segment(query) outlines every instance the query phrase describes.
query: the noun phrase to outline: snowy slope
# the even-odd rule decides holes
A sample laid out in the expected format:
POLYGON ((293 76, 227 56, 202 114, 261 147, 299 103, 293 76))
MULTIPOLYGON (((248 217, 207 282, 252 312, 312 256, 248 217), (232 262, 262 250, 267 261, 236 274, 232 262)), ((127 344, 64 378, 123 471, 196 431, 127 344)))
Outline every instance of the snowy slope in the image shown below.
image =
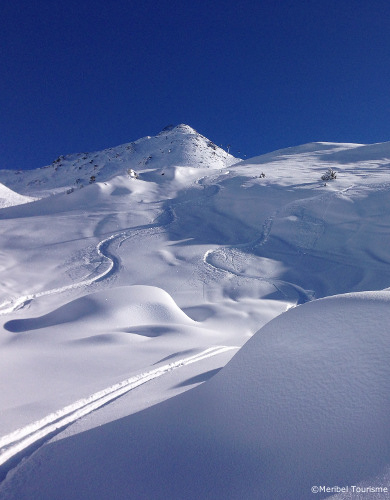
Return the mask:
POLYGON ((110 498, 110 485, 116 484, 117 498, 126 498, 130 487, 134 498, 310 498, 309 480, 328 481, 363 481, 378 475, 387 463, 387 435, 384 429, 388 372, 380 353, 386 356, 387 292, 375 293, 390 287, 389 235, 390 143, 372 145, 316 143, 281 150, 244 161, 232 157, 184 124, 126 145, 89 155, 64 157, 50 167, 19 173, 1 171, 0 180, 13 190, 40 198, 32 203, 1 208, 0 271, 0 380, 0 449, 1 498, 52 498, 53 491, 62 491, 65 498, 92 498, 100 488, 102 498, 110 498), (256 334, 218 375, 199 389, 187 391, 215 375, 257 330, 256 334), (67 488, 56 471, 57 463, 72 477, 72 489, 67 488), (318 426, 324 429, 318 458, 312 445, 318 426), (311 397, 317 388, 324 401, 317 414, 311 397), (321 179, 330 167, 336 174, 334 181, 321 179), (325 437, 341 443, 331 452, 325 437), (97 481, 86 486, 81 479, 87 475, 97 481), (315 299, 352 292, 356 294, 320 300, 315 299), (92 447, 98 441, 106 460, 92 447), (373 438, 372 445, 362 437, 365 431, 373 438), (114 436, 127 437, 116 447, 114 436), (367 359, 355 364, 366 349, 367 359), (154 479, 146 471, 153 463, 154 479), (167 446, 175 431, 179 438, 167 446), (276 486, 275 474, 285 479, 276 486), (350 430, 343 442, 337 436, 350 430), (373 458, 363 464, 363 453, 373 458), (277 403, 283 391, 283 408, 277 403), (242 469, 242 480, 233 472, 242 469), (360 446, 361 454, 349 452, 360 446), (158 443, 153 452, 150 439, 158 443), (360 390, 361 402, 354 399, 360 390))

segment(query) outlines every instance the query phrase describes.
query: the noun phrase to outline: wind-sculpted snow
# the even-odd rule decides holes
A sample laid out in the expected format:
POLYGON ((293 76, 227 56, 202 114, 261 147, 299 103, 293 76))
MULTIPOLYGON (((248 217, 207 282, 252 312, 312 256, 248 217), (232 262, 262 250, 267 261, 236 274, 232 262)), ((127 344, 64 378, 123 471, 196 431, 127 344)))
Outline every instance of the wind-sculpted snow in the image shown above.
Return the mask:
MULTIPOLYGON (((185 314, 165 291, 154 287, 139 286, 118 287, 105 291, 96 292, 79 298, 66 304, 46 315, 39 317, 12 320, 5 323, 4 328, 9 331, 16 333, 27 332, 44 329, 58 325, 67 324, 69 329, 71 324, 88 319, 91 324, 115 328, 116 330, 133 327, 136 331, 143 325, 162 325, 166 323, 172 324, 195 325, 194 321, 185 314)), ((89 326, 87 331, 93 331, 94 326, 89 326)), ((78 338, 82 338, 82 334, 78 334, 78 338)))

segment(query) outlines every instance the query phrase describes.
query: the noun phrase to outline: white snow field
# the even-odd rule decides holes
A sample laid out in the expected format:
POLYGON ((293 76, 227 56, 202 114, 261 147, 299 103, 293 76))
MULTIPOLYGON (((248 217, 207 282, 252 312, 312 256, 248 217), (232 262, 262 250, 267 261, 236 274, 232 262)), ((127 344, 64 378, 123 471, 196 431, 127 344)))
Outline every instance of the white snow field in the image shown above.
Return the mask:
POLYGON ((285 149, 241 162, 186 125, 165 128, 160 134, 100 152, 61 157, 47 167, 30 171, 1 171, 0 248, 0 499, 239 499, 390 498, 390 328, 390 143, 372 145, 316 143, 285 149), (336 179, 322 180, 329 168, 336 172, 336 179))

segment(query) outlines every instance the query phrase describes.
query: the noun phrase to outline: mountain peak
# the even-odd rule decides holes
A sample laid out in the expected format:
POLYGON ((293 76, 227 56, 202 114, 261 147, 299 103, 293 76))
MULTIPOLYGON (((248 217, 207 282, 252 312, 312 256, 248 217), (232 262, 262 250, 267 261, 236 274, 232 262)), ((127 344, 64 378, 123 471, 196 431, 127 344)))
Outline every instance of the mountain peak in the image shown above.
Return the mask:
POLYGON ((197 131, 190 126, 186 124, 182 124, 174 125, 170 124, 163 128, 161 132, 158 135, 166 134, 168 132, 179 132, 199 135, 197 131))
POLYGON ((164 180, 173 178, 175 169, 183 167, 221 169, 239 161, 188 125, 184 124, 166 126, 158 135, 144 137, 133 142, 99 151, 61 156, 55 160, 51 165, 30 171, 0 171, 0 181, 15 191, 24 194, 41 196, 78 188, 99 181, 106 181, 117 175, 127 174, 131 170, 141 174, 141 178, 156 181, 162 174, 164 180))

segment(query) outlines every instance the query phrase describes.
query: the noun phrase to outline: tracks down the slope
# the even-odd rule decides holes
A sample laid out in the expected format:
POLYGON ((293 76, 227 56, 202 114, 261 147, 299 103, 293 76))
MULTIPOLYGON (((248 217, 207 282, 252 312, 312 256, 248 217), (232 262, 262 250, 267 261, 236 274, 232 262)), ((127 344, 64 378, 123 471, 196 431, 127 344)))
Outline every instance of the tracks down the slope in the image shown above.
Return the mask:
POLYGON ((37 450, 40 444, 80 418, 88 414, 145 383, 162 376, 179 368, 225 352, 240 348, 236 346, 214 346, 199 353, 159 367, 149 371, 136 375, 104 389, 48 415, 44 418, 0 438, 0 481, 4 478, 10 469, 17 465, 12 461, 17 457, 21 460, 25 455, 37 450))
POLYGON ((158 230, 171 224, 175 218, 174 212, 172 204, 167 206, 163 212, 156 218, 156 222, 142 226, 123 230, 112 234, 98 243, 96 247, 96 251, 101 260, 99 266, 104 262, 106 265, 105 269, 101 272, 75 283, 56 288, 18 297, 17 299, 3 302, 0 306, 0 316, 12 313, 26 306, 33 300, 40 297, 61 293, 79 288, 85 287, 109 278, 117 272, 120 266, 120 261, 108 248, 115 240, 119 240, 119 246, 126 240, 131 237, 131 233, 139 233, 145 231, 158 230))
MULTIPOLYGON (((231 246, 221 247, 209 250, 204 254, 203 260, 206 265, 214 271, 221 271, 240 278, 251 279, 267 283, 271 285, 288 300, 296 300, 297 305, 313 300, 314 296, 314 292, 310 290, 306 290, 296 284, 278 278, 266 277, 259 275, 244 273, 240 273, 236 268, 235 261, 241 258, 244 262, 248 257, 244 254, 252 254, 267 242, 270 236, 275 219, 281 216, 285 216, 298 213, 296 211, 301 211, 300 219, 304 223, 308 223, 317 230, 325 225, 326 214, 330 204, 335 198, 344 195, 354 187, 352 185, 338 191, 322 194, 308 198, 295 200, 276 210, 269 217, 265 219, 260 235, 253 240, 246 243, 231 246), (324 211, 321 218, 314 219, 305 213, 305 205, 314 201, 325 206, 324 211)), ((318 241, 319 234, 312 234, 308 236, 313 245, 318 241)))
MULTIPOLYGON (((215 250, 208 250, 205 254, 203 260, 207 266, 215 271, 223 272, 239 278, 247 279, 251 279, 268 284, 274 287, 276 291, 280 293, 286 300, 290 301, 294 300, 298 304, 302 304, 313 299, 312 293, 293 283, 281 279, 269 277, 264 277, 260 275, 246 273, 244 274, 236 270, 234 264, 234 257, 231 253, 231 248, 230 251, 230 259, 225 255, 223 259, 219 258, 220 253, 224 253, 229 254, 229 250, 223 247, 215 250)), ((237 252, 237 248, 233 250, 237 252)))
MULTIPOLYGON (((294 300, 298 305, 313 300, 315 294, 310 290, 306 290, 296 284, 278 278, 266 277, 257 274, 241 273, 236 267, 235 263, 238 259, 244 261, 267 242, 270 236, 275 219, 279 217, 294 214, 300 210, 304 215, 300 216, 301 221, 305 223, 312 222, 311 226, 317 229, 325 224, 324 220, 329 203, 336 197, 345 194, 352 186, 336 192, 328 193, 300 200, 296 200, 276 210, 264 221, 261 234, 250 242, 208 250, 204 255, 203 260, 205 265, 213 271, 221 271, 240 278, 251 279, 270 284, 283 296, 289 301, 294 300), (326 205, 322 219, 314 219, 305 214, 304 208, 307 203, 314 200, 326 205)), ((310 238, 315 244, 318 239, 318 234, 309 234, 310 238)))
POLYGON ((22 296, 14 301, 7 301, 0 305, 0 315, 8 314, 16 311, 24 307, 33 300, 40 297, 51 295, 82 287, 87 286, 95 282, 103 280, 113 274, 119 266, 119 261, 115 256, 108 252, 108 247, 110 243, 116 239, 122 238, 126 237, 124 232, 114 234, 99 242, 96 248, 98 254, 107 264, 106 269, 94 277, 86 279, 76 283, 57 288, 22 296))
POLYGON ((273 222, 273 215, 265 220, 263 226, 263 230, 260 236, 254 240, 247 243, 224 247, 220 247, 206 251, 203 258, 204 264, 212 270, 221 272, 240 278, 251 279, 271 285, 288 301, 296 301, 297 304, 302 304, 310 301, 314 298, 312 292, 305 290, 301 287, 293 283, 277 278, 265 277, 260 274, 254 274, 242 273, 236 269, 235 260, 239 257, 244 261, 248 258, 245 254, 249 251, 251 253, 257 248, 263 245, 267 240, 271 231, 273 222))

